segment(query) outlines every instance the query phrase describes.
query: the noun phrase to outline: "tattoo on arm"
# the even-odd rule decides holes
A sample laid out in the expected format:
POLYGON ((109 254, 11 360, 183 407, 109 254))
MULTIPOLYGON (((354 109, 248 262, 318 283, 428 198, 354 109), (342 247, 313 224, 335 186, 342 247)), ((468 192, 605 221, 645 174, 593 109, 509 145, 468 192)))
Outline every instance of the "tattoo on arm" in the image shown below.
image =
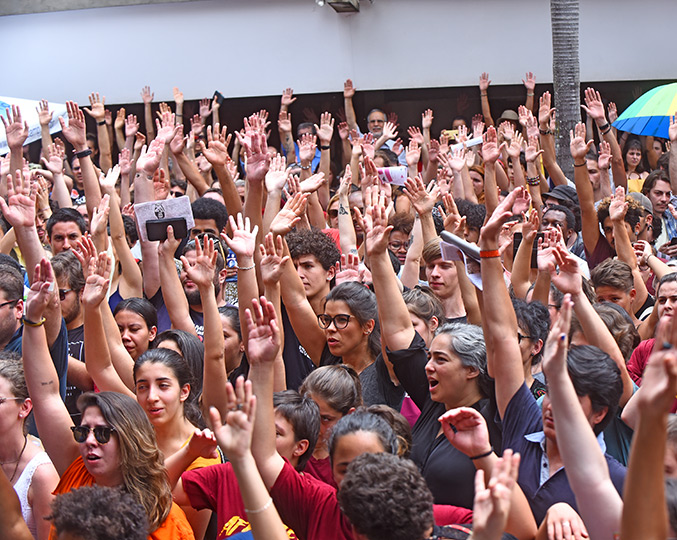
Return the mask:
POLYGON ((339 202, 339 207, 338 214, 341 215, 347 215, 348 213, 348 212, 344 206, 340 203, 339 202))
POLYGON ((54 384, 53 380, 51 380, 44 382, 45 381, 41 382, 41 385, 45 386, 54 384))

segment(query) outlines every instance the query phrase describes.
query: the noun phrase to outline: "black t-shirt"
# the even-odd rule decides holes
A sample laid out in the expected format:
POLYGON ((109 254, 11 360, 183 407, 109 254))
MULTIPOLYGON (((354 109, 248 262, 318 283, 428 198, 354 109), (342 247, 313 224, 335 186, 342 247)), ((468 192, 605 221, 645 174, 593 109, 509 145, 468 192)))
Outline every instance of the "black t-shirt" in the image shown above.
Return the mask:
MULTIPOLYGON (((171 329, 171 321, 163 299, 161 288, 156 293, 149 301, 153 304, 157 311, 158 324, 157 329, 158 333, 171 329)), ((196 332, 199 338, 202 340, 204 332, 204 317, 203 313, 189 309, 189 314, 195 326, 196 332)))
POLYGON ((294 331, 283 303, 281 307, 284 336, 283 358, 285 367, 287 389, 298 390, 306 376, 315 369, 315 365, 310 357, 299 341, 294 331))
MULTIPOLYGON (((429 385, 425 370, 427 355, 424 340, 416 333, 414 340, 408 350, 388 352, 388 357, 394 366, 396 375, 405 390, 422 412, 412 431, 413 444, 410 458, 417 464, 433 495, 435 504, 452 505, 472 509, 474 500, 474 481, 476 469, 470 458, 451 445, 443 434, 438 434, 440 427, 438 419, 445 411, 445 405, 431 400, 429 392, 429 385)), ((496 414, 495 405, 488 399, 483 399, 472 405, 487 420, 491 445, 499 452, 501 447, 500 432, 494 421, 496 414)))
MULTIPOLYGON (((67 331, 68 339, 68 348, 69 360, 74 359, 77 361, 85 362, 84 337, 84 325, 80 326, 67 331)), ((77 399, 83 392, 75 386, 67 385, 65 403, 68 410, 75 424, 78 425, 80 420, 81 414, 77 408, 77 399)))

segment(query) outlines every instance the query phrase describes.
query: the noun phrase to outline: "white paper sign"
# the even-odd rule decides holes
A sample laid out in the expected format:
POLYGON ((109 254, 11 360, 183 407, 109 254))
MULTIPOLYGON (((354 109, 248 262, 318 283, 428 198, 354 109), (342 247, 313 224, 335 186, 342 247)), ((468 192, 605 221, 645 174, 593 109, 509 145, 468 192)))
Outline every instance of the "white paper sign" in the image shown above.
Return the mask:
MULTIPOLYGON (((37 109, 39 101, 0 96, 0 113, 6 120, 7 116, 7 109, 11 114, 11 105, 19 106, 23 121, 27 122, 29 130, 28 137, 24 144, 29 144, 41 138, 41 129, 37 109)), ((67 113, 65 104, 49 102, 49 108, 52 113, 52 119, 49 125, 49 129, 51 134, 61 131, 61 127, 58 118, 62 117, 67 120, 67 113)), ((0 121, 0 156, 9 153, 4 126, 0 121)))
POLYGON ((141 240, 148 241, 146 227, 146 222, 150 220, 170 218, 186 218, 188 232, 195 226, 190 200, 188 196, 181 197, 135 204, 134 209, 138 226, 138 230, 141 240))

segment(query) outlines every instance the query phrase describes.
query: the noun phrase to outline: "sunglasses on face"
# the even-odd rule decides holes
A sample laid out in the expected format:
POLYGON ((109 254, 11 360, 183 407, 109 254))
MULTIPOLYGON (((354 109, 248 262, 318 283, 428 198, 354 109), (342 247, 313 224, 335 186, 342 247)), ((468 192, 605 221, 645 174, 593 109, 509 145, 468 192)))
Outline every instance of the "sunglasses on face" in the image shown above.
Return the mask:
POLYGON ((88 426, 72 426, 70 429, 72 430, 75 441, 79 443, 84 443, 89 435, 90 431, 93 431, 96 441, 100 444, 105 444, 109 442, 112 433, 116 431, 115 428, 107 426, 97 426, 92 428, 88 426))
POLYGON ((347 314, 339 314, 333 317, 326 314, 321 314, 317 316, 319 325, 322 329, 327 329, 331 326, 332 322, 337 330, 346 328, 352 316, 347 314))
POLYGON ((59 289, 59 295, 60 301, 64 301, 67 293, 72 291, 74 289, 59 289))

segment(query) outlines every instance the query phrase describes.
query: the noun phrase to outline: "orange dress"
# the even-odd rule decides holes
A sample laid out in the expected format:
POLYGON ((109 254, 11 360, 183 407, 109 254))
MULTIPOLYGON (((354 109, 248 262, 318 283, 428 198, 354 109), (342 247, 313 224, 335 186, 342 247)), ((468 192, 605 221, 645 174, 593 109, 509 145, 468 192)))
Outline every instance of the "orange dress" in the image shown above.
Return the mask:
MULTIPOLYGON (((195 540, 193 532, 191 527, 187 520, 185 515, 178 505, 172 503, 170 513, 160 527, 147 536, 149 540, 195 540)), ((62 494, 81 487, 90 486, 95 484, 94 478, 87 470, 80 455, 69 467, 62 476, 53 494, 56 495, 62 494)), ((56 534, 53 526, 50 533, 50 540, 56 540, 56 534)))

